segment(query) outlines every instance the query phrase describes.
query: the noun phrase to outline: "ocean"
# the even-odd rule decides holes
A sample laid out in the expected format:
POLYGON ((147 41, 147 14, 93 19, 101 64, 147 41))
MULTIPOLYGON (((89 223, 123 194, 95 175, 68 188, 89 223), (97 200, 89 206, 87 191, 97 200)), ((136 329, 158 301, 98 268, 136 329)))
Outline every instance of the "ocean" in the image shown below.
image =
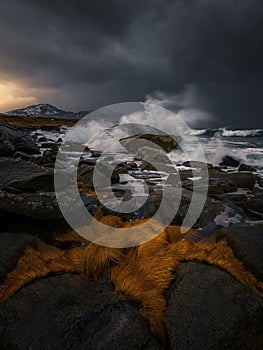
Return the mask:
MULTIPOLYGON (((263 177, 263 129, 233 129, 219 128, 217 129, 192 129, 189 135, 195 136, 198 141, 201 145, 204 151, 208 163, 215 165, 219 165, 225 155, 230 156, 245 164, 250 165, 256 169, 259 174, 263 177)), ((171 158, 176 162, 181 163, 187 160, 182 152, 175 150, 173 153, 171 158)), ((195 149, 196 145, 193 140, 193 150, 195 149)), ((191 160, 198 160, 198 155, 196 155, 196 159, 191 160)))
MULTIPOLYGON (((189 137, 190 141, 190 151, 186 153, 180 150, 180 146, 169 154, 170 159, 175 163, 179 165, 186 161, 200 161, 200 155, 196 150, 198 149, 197 144, 202 147, 207 163, 210 163, 214 165, 218 165, 222 162, 223 157, 227 155, 236 159, 241 163, 252 166, 263 179, 263 129, 234 129, 220 128, 214 129, 209 128, 205 129, 190 129, 189 137)), ((50 140, 60 138, 64 139, 65 134, 69 131, 69 127, 64 127, 57 133, 44 131, 44 134, 50 140)), ((100 150, 104 140, 106 143, 108 146, 108 141, 115 142, 119 139, 118 134, 108 140, 105 134, 103 134, 103 138, 95 137, 96 141, 93 149, 100 150)), ((76 139, 72 141, 80 141, 83 132, 82 128, 76 130, 76 139)), ((96 136, 98 126, 95 125, 95 131, 91 127, 92 134, 96 136)), ((43 131, 38 130, 39 134, 43 133, 43 131)), ((87 136, 86 129, 84 135, 87 136)))

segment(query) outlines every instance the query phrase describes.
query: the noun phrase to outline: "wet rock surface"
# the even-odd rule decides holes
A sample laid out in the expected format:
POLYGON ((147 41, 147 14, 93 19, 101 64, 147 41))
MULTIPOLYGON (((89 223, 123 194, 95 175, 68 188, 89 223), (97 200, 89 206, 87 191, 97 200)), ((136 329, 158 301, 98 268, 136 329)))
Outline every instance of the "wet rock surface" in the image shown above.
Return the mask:
POLYGON ((172 137, 169 135, 163 135, 147 134, 143 134, 141 135, 136 135, 125 138, 120 139, 119 141, 129 152, 136 153, 141 147, 146 146, 154 147, 154 145, 158 145, 158 149, 160 147, 165 151, 169 153, 170 152, 175 148, 177 147, 180 142, 180 137, 172 137), (148 140, 148 145, 147 143, 148 140))
POLYGON ((0 160, 0 185, 12 187, 22 191, 28 191, 32 192, 39 191, 45 191, 47 192, 54 191, 53 176, 53 171, 50 171, 42 167, 36 165, 31 162, 26 161, 22 160, 0 160))
POLYGON ((263 280, 263 223, 253 225, 249 224, 237 225, 220 230, 220 232, 226 236, 228 243, 231 247, 238 258, 244 262, 244 263, 254 275, 261 280, 263 280))
POLYGON ((165 315, 165 324, 170 347, 172 349, 188 350, 205 349, 215 349, 219 350, 224 349, 262 349, 263 345, 263 303, 262 299, 251 292, 250 289, 238 282, 228 274, 217 268, 197 263, 187 263, 182 265, 178 272, 177 277, 168 294, 168 303, 165 315))
POLYGON ((263 218, 263 194, 261 193, 259 193, 255 195, 248 198, 247 197, 245 201, 240 201, 236 204, 238 204, 245 210, 253 214, 255 214, 263 218))
MULTIPOLYGON (((40 130, 34 133, 32 137, 27 133, 28 137, 34 138, 37 142, 38 147, 42 148, 42 155, 35 157, 20 150, 13 154, 16 160, 10 158, 0 157, 1 172, 0 177, 0 185, 1 195, 0 206, 4 211, 17 213, 22 211, 25 216, 40 219, 47 220, 50 212, 50 220, 55 220, 60 218, 55 201, 50 201, 50 192, 54 191, 53 178, 53 169, 60 143, 64 140, 60 137, 51 135, 52 129, 48 128, 49 136, 45 136, 40 130), (29 197, 28 192, 34 193, 29 197), (55 213, 51 213, 53 207, 55 213), (25 208, 28 204, 30 209, 25 208)), ((262 179, 258 177, 249 170, 254 170, 242 163, 239 167, 240 171, 230 172, 222 171, 225 166, 237 167, 237 160, 227 155, 223 160, 222 168, 196 161, 189 161, 182 164, 184 170, 179 170, 179 175, 182 182, 183 192, 179 209, 173 222, 181 225, 191 202, 191 194, 185 195, 186 191, 192 192, 193 190, 203 192, 205 187, 202 173, 207 166, 209 177, 208 198, 202 213, 195 226, 201 228, 214 222, 215 217, 225 210, 225 206, 235 207, 237 212, 243 211, 241 217, 246 218, 257 219, 262 217, 262 192, 254 192, 250 195, 239 192, 241 188, 248 191, 254 191, 256 183, 261 184, 262 179), (194 174, 191 167, 196 169, 194 174)), ((144 145, 149 141, 168 152, 175 148, 180 140, 163 135, 144 134, 121 139, 120 143, 129 148, 135 145, 138 158, 138 162, 122 162, 118 164, 112 173, 111 182, 116 197, 127 201, 133 194, 133 188, 123 185, 122 175, 127 174, 134 178, 134 183, 144 180, 146 187, 149 186, 150 197, 146 204, 132 215, 122 215, 122 217, 131 220, 150 217, 158 208, 161 201, 160 185, 162 180, 158 173, 157 169, 169 176, 165 183, 172 188, 177 186, 178 178, 164 153, 144 145), (143 147, 138 147, 137 142, 142 142, 143 147)), ((90 159, 81 159, 78 171, 78 180, 91 191, 94 190, 93 183, 94 168, 102 153, 91 149, 90 159)), ((111 156, 107 161, 98 165, 98 174, 103 181, 105 175, 112 171, 111 156)), ((14 134, 19 138, 25 130, 21 130, 17 126, 2 125, 3 134, 14 134)), ((66 174, 67 156, 63 155, 61 164, 57 164, 59 169, 66 174)), ((83 149, 77 141, 70 146, 69 152, 83 149)), ((59 135, 59 128, 53 128, 55 135, 59 135)), ((105 215, 114 212, 104 209, 105 215)), ((89 198, 83 198, 87 206, 89 198)), ((172 207, 174 203, 169 203, 172 207)))
POLYGON ((238 167, 240 163, 238 160, 230 156, 226 155, 225 155, 222 160, 220 164, 221 165, 223 166, 238 167))
POLYGON ((246 171, 253 172, 257 170, 253 167, 249 165, 247 165, 243 163, 241 164, 240 165, 238 169, 238 171, 246 171))
MULTIPOLYGON (((93 216, 99 207, 103 215, 117 215, 124 221, 151 218, 158 210, 163 198, 163 181, 169 193, 162 219, 166 219, 174 208, 179 179, 181 180, 182 192, 178 209, 172 220, 172 225, 183 225, 193 196, 193 189, 205 197, 204 206, 193 226, 200 232, 197 240, 211 237, 214 232, 225 237, 235 254, 258 279, 263 280, 263 224, 256 223, 263 218, 263 180, 252 168, 231 157, 225 157, 221 166, 191 161, 178 164, 179 170, 171 169, 166 153, 145 145, 145 141, 154 142, 168 153, 177 146, 179 141, 153 135, 142 137, 136 135, 119 141, 125 148, 137 154, 134 160, 120 161, 112 172, 113 157, 109 156, 106 162, 98 167, 98 176, 102 178, 111 172, 111 188, 100 188, 107 204, 107 191, 112 189, 116 200, 129 201, 135 192, 139 200, 148 197, 144 205, 131 213, 121 213, 102 206, 94 191, 93 181, 94 169, 102 153, 96 150, 86 150, 88 155, 82 157, 79 164, 78 177, 82 202, 93 216), (203 176, 207 167, 209 178, 208 196, 204 191, 205 187, 203 176), (143 183, 139 194, 135 191, 143 183)), ((146 321, 139 315, 137 307, 116 300, 107 282, 97 285, 79 280, 70 274, 46 278, 28 285, 6 302, 0 304, 0 349, 160 349, 159 345, 150 333, 146 321)), ((69 229, 58 207, 53 182, 53 170, 60 144, 63 140, 60 136, 60 128, 47 128, 48 135, 44 136, 41 130, 34 131, 34 135, 30 137, 30 129, 0 124, 0 279, 13 269, 28 243, 34 244, 35 236, 62 249, 66 249, 84 243, 73 235, 68 237, 68 242, 56 241, 55 232, 61 227, 69 229)), ((263 321, 262 300, 222 270, 199 263, 187 263, 182 266, 175 281, 167 294, 168 306, 166 311, 165 322, 170 349, 263 349, 263 321)), ((70 174, 67 168, 68 155, 64 154, 58 167, 66 179, 70 174)), ((68 149, 69 153, 83 151, 83 146, 76 141, 68 149)), ((70 198, 68 204, 71 211, 78 216, 78 206, 70 207, 70 198)), ((59 192, 65 189, 62 183, 59 192)))
POLYGON ((6 349, 82 349, 103 349, 107 350, 116 349, 153 349, 162 349, 149 332, 146 322, 136 309, 126 303, 120 301, 114 297, 110 291, 102 287, 82 281, 71 275, 66 274, 41 280, 25 287, 9 300, 0 305, 0 349, 6 349))
POLYGON ((255 185, 256 181, 255 175, 249 172, 228 172, 228 173, 220 171, 214 169, 209 172, 209 178, 212 179, 226 180, 231 181, 236 184, 237 188, 242 188, 253 189, 255 185))
POLYGON ((33 236, 26 234, 20 234, 9 232, 1 232, 0 235, 0 280, 15 267, 18 260, 23 253, 27 244, 33 243, 35 239, 33 236))
POLYGON ((21 214, 29 218, 33 218, 45 221, 52 221, 60 219, 62 216, 57 203, 55 194, 54 192, 32 193, 22 193, 16 194, 8 192, 9 191, 0 190, 0 211, 2 211, 17 214, 21 214))
POLYGON ((17 151, 23 152, 27 154, 41 154, 36 144, 28 133, 25 128, 14 126, 6 123, 0 122, 0 156, 11 156, 17 151))

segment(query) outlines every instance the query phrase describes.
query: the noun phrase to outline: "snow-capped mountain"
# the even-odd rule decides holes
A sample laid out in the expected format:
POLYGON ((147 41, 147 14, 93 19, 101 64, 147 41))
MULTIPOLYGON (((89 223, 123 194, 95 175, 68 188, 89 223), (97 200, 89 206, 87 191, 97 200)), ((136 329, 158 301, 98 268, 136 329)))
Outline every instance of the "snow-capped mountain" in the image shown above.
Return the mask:
POLYGON ((52 105, 48 104, 38 104, 19 109, 18 109, 7 112, 7 114, 17 116, 22 116, 43 117, 56 118, 75 119, 80 119, 84 117, 93 111, 83 111, 76 113, 62 110, 52 105))

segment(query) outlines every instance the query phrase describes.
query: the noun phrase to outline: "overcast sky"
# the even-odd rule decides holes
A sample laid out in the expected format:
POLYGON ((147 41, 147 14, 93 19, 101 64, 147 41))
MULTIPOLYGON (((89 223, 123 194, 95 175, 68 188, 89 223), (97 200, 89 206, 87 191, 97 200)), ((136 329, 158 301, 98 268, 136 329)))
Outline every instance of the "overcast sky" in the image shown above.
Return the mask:
POLYGON ((129 101, 143 101, 146 95, 153 95, 175 100, 178 108, 188 108, 192 110, 203 110, 214 117, 213 124, 237 127, 263 127, 263 0, 98 0, 94 1, 40 0, 0 0, 0 110, 4 111, 36 103, 51 103, 63 109, 77 111, 100 107, 110 104, 129 101))

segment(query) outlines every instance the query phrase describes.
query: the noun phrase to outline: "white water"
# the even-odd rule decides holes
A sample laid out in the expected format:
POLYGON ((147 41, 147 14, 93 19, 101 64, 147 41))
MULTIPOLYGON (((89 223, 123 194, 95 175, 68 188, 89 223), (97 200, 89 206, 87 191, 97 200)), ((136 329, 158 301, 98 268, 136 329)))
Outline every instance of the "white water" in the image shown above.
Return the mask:
POLYGON ((232 130, 222 129, 222 136, 225 137, 235 137, 233 136, 240 137, 249 137, 260 136, 262 133, 262 129, 257 129, 239 130, 232 130))

